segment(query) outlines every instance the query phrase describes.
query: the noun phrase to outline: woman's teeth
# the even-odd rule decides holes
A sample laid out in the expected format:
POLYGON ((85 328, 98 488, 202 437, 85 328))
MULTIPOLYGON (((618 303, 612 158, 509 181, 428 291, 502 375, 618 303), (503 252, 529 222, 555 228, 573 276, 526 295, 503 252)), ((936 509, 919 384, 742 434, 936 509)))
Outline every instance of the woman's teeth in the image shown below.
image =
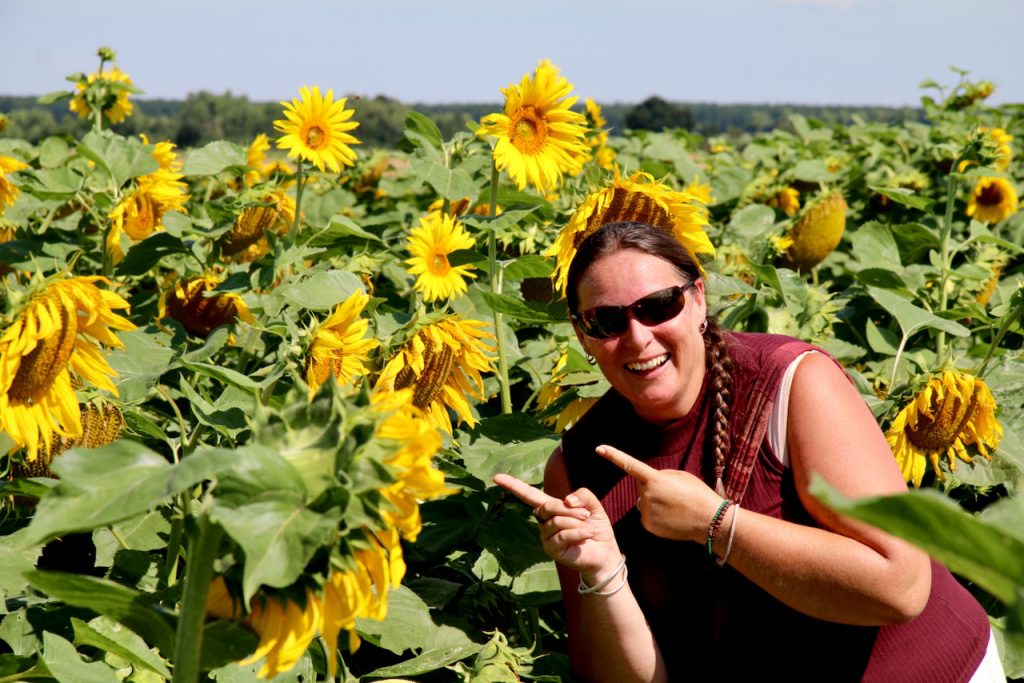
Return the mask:
POLYGON ((626 365, 628 370, 636 372, 642 372, 650 370, 667 362, 669 355, 666 353, 644 362, 636 363, 630 363, 626 365))

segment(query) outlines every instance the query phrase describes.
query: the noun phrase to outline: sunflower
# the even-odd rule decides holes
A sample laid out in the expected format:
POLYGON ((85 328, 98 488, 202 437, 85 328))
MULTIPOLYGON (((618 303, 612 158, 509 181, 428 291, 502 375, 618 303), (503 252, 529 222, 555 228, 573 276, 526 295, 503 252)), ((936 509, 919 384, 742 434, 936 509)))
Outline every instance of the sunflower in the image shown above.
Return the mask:
POLYGON ((414 289, 422 293, 427 302, 460 296, 468 290, 465 278, 476 278, 471 265, 452 266, 447 257, 454 251, 473 248, 475 242, 462 225, 451 216, 437 211, 420 219, 420 226, 411 231, 407 247, 413 257, 404 262, 410 266, 408 272, 416 277, 414 289))
POLYGON ((311 401, 321 385, 333 374, 339 384, 344 385, 368 372, 364 363, 368 360, 368 353, 379 346, 378 340, 364 338, 368 329, 368 322, 360 316, 370 297, 361 290, 357 290, 342 303, 338 305, 330 316, 313 331, 306 361, 306 380, 309 387, 309 396, 311 401))
POLYGON ((966 211, 966 215, 977 220, 993 224, 998 223, 1010 217, 1018 211, 1018 198, 1014 187, 1006 178, 991 176, 982 176, 978 180, 971 192, 966 211))
POLYGON ((266 240, 265 231, 269 231, 279 235, 285 233, 294 222, 296 206, 294 199, 284 191, 276 190, 257 197, 261 204, 246 207, 236 218, 231 230, 222 236, 219 241, 222 255, 230 257, 234 262, 252 262, 269 251, 269 245, 266 240))
POLYGON ((591 130, 588 140, 598 164, 602 168, 608 170, 614 170, 616 154, 611 148, 607 147, 609 133, 605 128, 607 122, 598 103, 588 96, 585 101, 585 108, 587 120, 591 130))
POLYGON ((965 446, 973 444, 983 457, 990 458, 990 451, 996 449, 1004 432, 995 417, 996 403, 989 389, 981 379, 961 371, 947 370, 931 380, 900 412, 887 430, 886 435, 905 480, 919 487, 924 476, 926 458, 930 460, 937 477, 944 478, 938 462, 943 454, 949 459, 949 469, 955 472, 957 456, 966 462, 972 461, 965 446))
POLYGON ((283 101, 285 119, 274 121, 274 127, 284 135, 276 143, 278 148, 287 149, 289 157, 297 157, 312 162, 321 172, 328 168, 335 173, 340 173, 342 165, 354 166, 356 155, 348 145, 359 144, 359 140, 347 133, 360 125, 356 122, 350 121, 355 111, 345 108, 347 97, 334 102, 332 89, 322 96, 317 85, 311 88, 303 86, 300 90, 301 100, 292 99, 290 103, 283 101))
POLYGON ((368 535, 366 547, 356 549, 351 563, 352 567, 331 573, 324 587, 320 629, 326 645, 329 675, 335 675, 337 666, 335 653, 337 649, 339 632, 343 629, 349 631, 349 649, 354 652, 361 642, 354 626, 357 618, 383 620, 387 614, 387 595, 389 590, 399 586, 406 570, 399 534, 393 529, 368 535))
POLYGON ((375 392, 372 398, 375 409, 392 413, 380 423, 375 434, 376 439, 397 444, 397 449, 384 461, 395 475, 395 481, 379 492, 394 507, 394 511, 382 510, 382 516, 389 526, 398 530, 405 540, 415 541, 421 529, 419 502, 451 494, 453 490, 446 487, 443 473, 433 465, 433 458, 442 445, 442 439, 437 427, 424 418, 423 412, 411 404, 413 390, 405 389, 396 392, 384 391, 375 392))
POLYGON ((542 192, 555 188, 560 184, 563 174, 576 175, 582 168, 581 158, 590 158, 586 139, 587 125, 585 116, 570 109, 578 98, 569 96, 572 86, 549 61, 545 60, 539 64, 532 77, 525 74, 519 85, 513 84, 502 90, 506 98, 504 112, 487 115, 481 122, 481 133, 498 138, 493 154, 498 170, 508 168, 511 179, 521 191, 529 183, 542 192))
POLYGON ((80 420, 83 432, 77 437, 69 437, 56 434, 48 449, 44 447, 40 449, 34 462, 25 462, 11 461, 11 478, 45 477, 57 478, 49 467, 54 458, 70 448, 81 446, 88 448, 93 448, 111 443, 118 439, 125 424, 123 413, 111 403, 91 403, 80 407, 80 420))
POLYGON ((266 658, 256 675, 260 678, 271 678, 293 668, 308 648, 319 628, 321 621, 321 601, 313 592, 307 589, 304 606, 288 598, 265 596, 254 599, 251 612, 243 621, 260 636, 260 641, 253 654, 237 663, 246 666, 266 658))
POLYGON ((841 240, 845 229, 847 204, 840 191, 834 191, 807 204, 797 221, 792 225, 779 245, 786 244, 786 250, 780 260, 780 265, 796 270, 805 271, 812 269, 834 250, 841 240))
POLYGON ((55 434, 61 437, 80 438, 83 432, 78 402, 72 383, 72 376, 117 395, 117 391, 110 378, 118 376, 103 357, 101 347, 124 347, 112 330, 130 330, 136 328, 131 322, 113 311, 130 307, 120 296, 95 286, 97 282, 109 283, 104 277, 90 276, 52 280, 30 298, 0 339, 0 431, 5 431, 15 443, 10 452, 22 447, 27 448, 25 461, 33 462, 42 448, 51 453, 55 434))
POLYGON ((15 158, 0 155, 0 214, 2 216, 7 206, 13 206, 20 193, 19 188, 6 178, 6 174, 22 170, 28 168, 28 165, 15 158))
POLYGON ((690 194, 700 202, 706 206, 713 204, 714 200, 710 184, 700 182, 700 177, 699 175, 686 187, 684 191, 690 194))
POLYGON ((989 129, 982 126, 978 131, 987 135, 988 141, 994 148, 994 159, 992 167, 1000 171, 1005 171, 1009 166, 1012 160, 1013 152, 1011 144, 1014 138, 1004 128, 995 128, 989 129))
POLYGON ((786 187, 779 191, 772 197, 768 201, 768 206, 779 209, 784 212, 787 216, 793 216, 800 211, 800 195, 799 191, 791 187, 786 187))
POLYGON ((102 114, 112 123, 120 123, 133 113, 133 104, 128 98, 133 88, 133 84, 129 76, 116 67, 98 73, 94 72, 88 75, 87 83, 77 82, 77 93, 70 103, 69 107, 71 112, 76 112, 80 118, 86 118, 92 114, 92 108, 86 98, 86 90, 98 81, 110 84, 121 84, 107 90, 103 97, 102 114))
POLYGON ((612 185, 590 194, 576 210, 545 255, 557 257, 552 277, 556 287, 564 296, 568 271, 578 246, 584 239, 604 225, 612 222, 625 221, 641 222, 670 231, 688 252, 695 257, 713 255, 715 251, 705 231, 708 221, 708 211, 700 200, 689 192, 676 190, 655 181, 651 175, 639 172, 623 180, 616 169, 612 185))
POLYGON ((254 320, 247 306, 239 295, 230 292, 218 293, 207 296, 207 292, 215 290, 220 283, 215 275, 206 275, 189 279, 183 283, 177 283, 162 295, 159 305, 159 318, 170 317, 182 325, 188 333, 205 338, 217 327, 234 323, 237 318, 250 323, 254 320))
MULTIPOLYGON (((106 247, 116 264, 126 256, 122 244, 122 235, 126 235, 133 242, 141 241, 155 232, 163 229, 163 216, 170 211, 185 211, 185 205, 189 198, 186 183, 182 180, 181 165, 174 150, 174 144, 169 141, 155 144, 152 156, 160 164, 157 171, 137 178, 135 188, 110 212, 111 228, 107 236, 106 247)), ((142 135, 144 144, 149 141, 142 135)))
POLYGON ((249 170, 242 176, 246 186, 251 187, 261 180, 266 151, 270 149, 270 144, 267 134, 259 133, 247 149, 247 160, 246 164, 249 170))
POLYGON ((376 390, 398 390, 413 387, 412 404, 422 411, 431 423, 451 434, 452 425, 447 408, 454 410, 459 419, 472 426, 476 422, 466 396, 481 400, 485 397, 481 372, 494 372, 493 359, 489 354, 495 349, 484 341, 495 337, 482 329, 487 323, 450 316, 424 326, 410 338, 386 364, 377 381, 376 390))

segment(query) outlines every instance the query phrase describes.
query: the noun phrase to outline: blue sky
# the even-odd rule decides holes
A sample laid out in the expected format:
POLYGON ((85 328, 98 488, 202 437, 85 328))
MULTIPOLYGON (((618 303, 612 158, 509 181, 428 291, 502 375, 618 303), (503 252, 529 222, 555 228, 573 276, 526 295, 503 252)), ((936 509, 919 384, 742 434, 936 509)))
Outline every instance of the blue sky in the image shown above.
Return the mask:
POLYGON ((181 98, 198 90, 244 94, 257 101, 275 101, 295 97, 301 84, 333 88, 337 94, 386 95, 408 102, 501 101, 500 89, 519 79, 542 58, 552 59, 575 86, 574 94, 604 102, 636 102, 655 94, 671 100, 689 102, 915 105, 922 94, 918 83, 928 78, 950 86, 958 79, 947 67, 956 66, 997 84, 993 103, 1024 102, 1024 0, 616 0, 515 0, 498 3, 463 0, 378 0, 358 3, 339 0, 133 0, 0 0, 0 95, 36 95, 67 87, 66 74, 96 69, 95 48, 107 44, 117 51, 119 64, 149 98, 181 98))

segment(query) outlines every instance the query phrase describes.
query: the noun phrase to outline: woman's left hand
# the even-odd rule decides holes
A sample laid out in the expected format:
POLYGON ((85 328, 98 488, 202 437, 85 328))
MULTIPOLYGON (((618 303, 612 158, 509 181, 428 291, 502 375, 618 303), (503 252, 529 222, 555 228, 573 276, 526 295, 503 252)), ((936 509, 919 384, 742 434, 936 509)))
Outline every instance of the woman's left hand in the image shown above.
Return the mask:
POLYGON ((687 472, 676 470, 658 470, 620 450, 608 445, 601 445, 596 448, 596 453, 613 463, 635 479, 639 497, 637 503, 644 528, 653 534, 667 539, 692 541, 701 543, 705 541, 708 526, 723 499, 697 477, 687 472))

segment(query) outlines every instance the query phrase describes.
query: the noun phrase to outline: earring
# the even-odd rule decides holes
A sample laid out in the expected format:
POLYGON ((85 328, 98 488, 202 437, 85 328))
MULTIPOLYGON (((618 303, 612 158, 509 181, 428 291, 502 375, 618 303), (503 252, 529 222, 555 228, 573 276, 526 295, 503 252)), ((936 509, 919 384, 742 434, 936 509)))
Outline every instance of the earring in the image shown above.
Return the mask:
POLYGON ((595 365, 596 363, 596 358, 592 355, 590 353, 586 353, 586 358, 587 362, 591 365, 595 365))
POLYGON ((708 321, 709 320, 705 319, 699 324, 698 329, 699 333, 703 336, 708 328, 708 321))

